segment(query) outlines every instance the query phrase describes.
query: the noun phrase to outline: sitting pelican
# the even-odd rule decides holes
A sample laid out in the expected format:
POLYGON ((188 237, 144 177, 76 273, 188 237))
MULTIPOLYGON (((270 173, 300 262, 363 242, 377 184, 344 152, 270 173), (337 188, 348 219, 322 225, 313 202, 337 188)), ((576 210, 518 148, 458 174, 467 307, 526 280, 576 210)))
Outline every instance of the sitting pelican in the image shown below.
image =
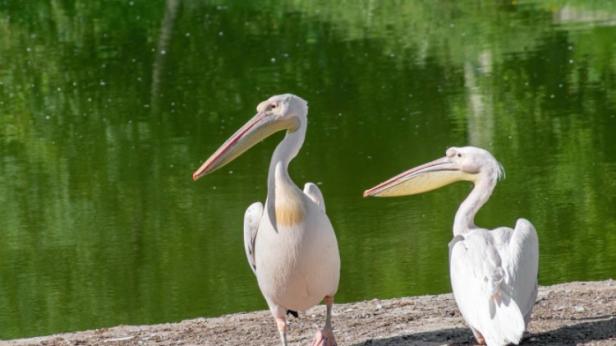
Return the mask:
POLYGON ((488 151, 471 146, 459 148, 453 147, 448 149, 444 157, 404 172, 364 192, 364 196, 390 197, 417 194, 433 190, 457 181, 471 181, 475 186, 456 212, 453 227, 453 239, 449 244, 450 276, 454 296, 459 309, 479 344, 495 345, 518 344, 527 326, 537 294, 538 251, 538 237, 532 224, 524 219, 518 219, 515 228, 499 227, 491 231, 474 225, 474 217, 490 196, 498 180, 503 174, 502 167, 488 151))
POLYGON ((339 282, 340 262, 337 240, 332 226, 325 212, 324 199, 318 187, 312 183, 306 183, 302 192, 292 181, 287 170, 289 163, 298 153, 304 141, 307 125, 307 102, 299 97, 289 93, 271 97, 257 106, 257 114, 231 136, 192 176, 195 180, 225 165, 265 138, 278 131, 286 130, 286 135, 276 148, 270 162, 267 183, 267 197, 265 203, 255 202, 246 210, 244 218, 244 247, 249 264, 257 279, 259 287, 277 324, 282 344, 287 346, 287 312, 296 315, 296 311, 303 311, 323 301, 326 305, 326 319, 324 328, 316 333, 313 346, 332 346, 336 344, 331 324, 332 306, 339 282))

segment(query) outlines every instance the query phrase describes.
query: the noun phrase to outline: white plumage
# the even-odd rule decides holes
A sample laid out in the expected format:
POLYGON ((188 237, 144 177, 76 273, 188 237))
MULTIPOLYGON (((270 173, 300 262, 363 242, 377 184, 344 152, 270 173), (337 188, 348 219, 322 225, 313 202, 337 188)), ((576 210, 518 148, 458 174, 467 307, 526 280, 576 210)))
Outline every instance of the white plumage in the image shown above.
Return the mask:
POLYGON ((332 296, 336 293, 338 285, 340 263, 336 238, 328 218, 318 205, 300 191, 299 197, 305 208, 305 215, 304 222, 293 225, 283 225, 273 226, 268 213, 263 214, 255 242, 256 262, 256 274, 260 289, 273 310, 284 312, 288 310, 303 311, 317 304, 327 296, 332 296))
POLYGON ((266 203, 256 202, 250 205, 244 216, 244 246, 248 262, 257 279, 261 291, 266 300, 277 323, 283 345, 287 344, 286 332, 287 326, 286 315, 289 310, 303 311, 323 301, 327 304, 325 327, 316 334, 313 346, 334 346, 335 340, 331 323, 331 311, 339 280, 340 262, 336 237, 332 226, 325 212, 325 204, 320 190, 314 183, 307 183, 302 192, 289 177, 287 168, 290 162, 298 153, 303 143, 307 126, 307 103, 295 95, 285 94, 272 97, 258 105, 256 115, 225 142, 192 176, 195 180, 227 164, 264 138, 277 131, 286 130, 286 136, 276 148, 270 162, 267 184, 268 190, 266 203))
POLYGON ((244 220, 244 246, 246 254, 247 259, 252 270, 256 273, 255 248, 255 242, 257 233, 262 216, 263 212, 263 204, 260 202, 255 202, 249 206, 245 213, 244 220))
POLYGON ((364 196, 400 196, 426 192, 460 180, 473 182, 474 188, 456 212, 453 229, 454 238, 449 244, 450 276, 453 293, 460 312, 480 344, 495 346, 519 343, 526 329, 537 294, 537 281, 539 250, 537 233, 531 223, 524 219, 518 219, 515 229, 505 227, 489 230, 478 227, 474 224, 474 217, 490 196, 502 172, 502 168, 489 152, 475 147, 449 148, 445 157, 406 171, 366 191, 364 196))
POLYGON ((450 278, 456 302, 465 320, 479 339, 483 338, 488 345, 505 345, 511 343, 518 343, 522 337, 537 295, 538 240, 534 229, 527 220, 519 219, 515 229, 502 227, 491 231, 483 229, 474 229, 463 235, 458 235, 449 243, 450 255, 450 278))

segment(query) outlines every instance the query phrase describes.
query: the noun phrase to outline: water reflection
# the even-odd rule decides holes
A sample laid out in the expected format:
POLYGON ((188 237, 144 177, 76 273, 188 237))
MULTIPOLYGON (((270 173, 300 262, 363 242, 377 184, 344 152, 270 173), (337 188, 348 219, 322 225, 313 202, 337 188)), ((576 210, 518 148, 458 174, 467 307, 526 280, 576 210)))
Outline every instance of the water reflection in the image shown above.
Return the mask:
POLYGON ((129 323, 151 323, 265 308, 242 250, 242 216, 249 203, 264 199, 267 164, 276 139, 269 140, 223 170, 195 184, 189 175, 231 132, 245 122, 261 99, 288 90, 309 100, 310 110, 306 144, 289 169, 296 183, 319 182, 341 246, 342 272, 339 301, 443 292, 449 291, 446 244, 450 241, 453 212, 470 187, 461 184, 423 196, 386 200, 362 200, 361 191, 394 173, 442 154, 447 146, 470 144, 485 146, 505 165, 507 177, 478 217, 478 223, 487 227, 510 224, 521 215, 533 221, 541 237, 540 283, 609 278, 616 271, 616 160, 614 156, 616 125, 615 7, 610 3, 569 2, 448 4, 437 7, 420 1, 399 4, 359 5, 354 2, 322 3, 299 1, 237 4, 169 1, 108 3, 0 3, 0 50, 6 63, 0 70, 0 208, 0 338, 8 338, 129 323))

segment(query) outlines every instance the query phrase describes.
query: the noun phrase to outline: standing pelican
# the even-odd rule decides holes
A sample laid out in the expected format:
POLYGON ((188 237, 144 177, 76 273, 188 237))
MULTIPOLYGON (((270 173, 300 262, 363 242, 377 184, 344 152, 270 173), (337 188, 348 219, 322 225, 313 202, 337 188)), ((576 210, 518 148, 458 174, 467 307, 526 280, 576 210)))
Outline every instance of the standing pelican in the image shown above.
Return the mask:
POLYGON ((288 164, 298 153, 304 141, 307 125, 307 102, 291 93, 271 97, 257 106, 257 114, 229 138, 192 176, 195 180, 225 165, 265 138, 278 131, 286 130, 286 135, 276 148, 271 159, 267 181, 267 197, 264 205, 260 202, 253 203, 246 211, 244 218, 244 243, 247 259, 257 279, 259 287, 276 321, 282 344, 287 346, 287 312, 303 311, 323 301, 326 305, 326 316, 325 327, 316 334, 313 346, 332 346, 336 344, 331 324, 331 311, 339 280, 340 261, 336 237, 332 226, 325 212, 324 199, 318 187, 312 183, 306 183, 303 191, 296 186, 288 174, 288 164))
POLYGON ((449 243, 450 276, 453 292, 457 305, 479 344, 500 345, 519 343, 526 328, 537 294, 538 250, 538 237, 532 224, 524 219, 518 219, 515 229, 504 227, 488 230, 474 225, 474 218, 479 209, 486 203, 503 172, 501 166, 488 151, 474 147, 451 148, 447 150, 444 157, 404 172, 364 192, 364 196, 390 197, 417 194, 430 191, 457 181, 469 181, 474 184, 474 188, 456 212, 453 228, 454 239, 449 243))

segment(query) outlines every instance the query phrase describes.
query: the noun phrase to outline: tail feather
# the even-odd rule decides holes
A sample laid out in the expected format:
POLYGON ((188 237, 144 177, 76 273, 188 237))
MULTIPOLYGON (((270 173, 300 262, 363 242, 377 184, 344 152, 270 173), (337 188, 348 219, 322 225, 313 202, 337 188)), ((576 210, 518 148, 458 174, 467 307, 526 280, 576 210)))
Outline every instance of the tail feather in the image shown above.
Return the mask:
POLYGON ((518 344, 522 338, 525 328, 525 323, 524 318, 517 304, 509 295, 501 290, 498 295, 494 296, 490 299, 490 307, 491 317, 487 324, 481 331, 486 341, 487 345, 506 345, 510 343, 518 344))

